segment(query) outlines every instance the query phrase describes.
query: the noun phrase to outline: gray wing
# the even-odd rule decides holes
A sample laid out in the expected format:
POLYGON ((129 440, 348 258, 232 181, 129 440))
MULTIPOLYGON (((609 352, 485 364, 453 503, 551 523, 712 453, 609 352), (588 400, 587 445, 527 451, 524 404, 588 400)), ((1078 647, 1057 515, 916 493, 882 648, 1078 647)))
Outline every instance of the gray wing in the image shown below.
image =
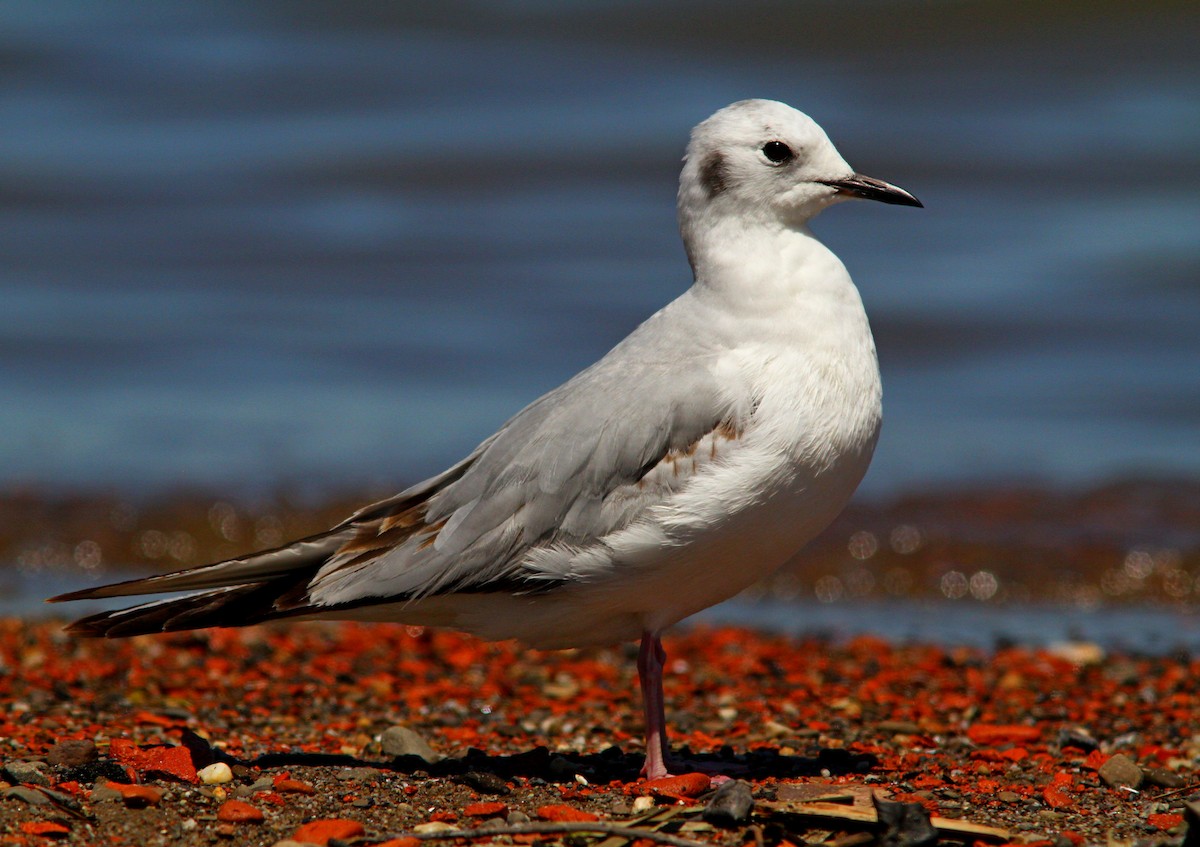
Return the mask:
POLYGON ((531 555, 555 546, 582 548, 623 527, 684 484, 717 453, 718 443, 736 440, 750 408, 746 398, 734 395, 713 374, 717 345, 705 340, 703 322, 667 318, 678 301, 652 317, 596 364, 525 408, 462 461, 442 474, 361 510, 326 532, 274 550, 178 572, 74 592, 52 599, 69 600, 202 589, 201 593, 92 616, 73 624, 73 632, 108 636, 211 626, 237 626, 275 618, 461 591, 536 591, 567 575, 527 567, 531 555))
POLYGON ((694 453, 697 444, 717 431, 733 435, 738 425, 731 418, 733 403, 724 395, 705 355, 683 362, 656 355, 629 355, 619 347, 603 360, 524 409, 473 454, 463 475, 429 497, 423 505, 419 530, 401 539, 388 519, 379 521, 321 569, 308 588, 307 600, 319 606, 355 602, 367 597, 417 597, 453 591, 519 590, 536 588, 547 577, 522 567, 531 551, 553 545, 585 546, 626 525, 688 479, 696 461, 679 463, 694 453), (649 475, 666 462, 673 470, 669 473, 649 475))

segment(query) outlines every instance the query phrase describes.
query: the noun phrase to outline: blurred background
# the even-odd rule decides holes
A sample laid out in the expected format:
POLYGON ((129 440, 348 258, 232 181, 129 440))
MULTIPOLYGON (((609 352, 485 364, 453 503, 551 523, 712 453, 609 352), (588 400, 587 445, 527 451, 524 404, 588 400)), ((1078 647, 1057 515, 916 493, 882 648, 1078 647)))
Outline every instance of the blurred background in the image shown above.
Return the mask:
MULTIPOLYGON (((377 3, 10 0, 0 6, 0 435, 0 555, 25 571, 182 564, 277 539, 361 498, 398 489, 455 461, 526 403, 588 364, 691 282, 673 216, 679 161, 691 126, 725 104, 748 96, 781 99, 813 115, 856 169, 911 189, 925 210, 848 203, 826 212, 814 226, 857 279, 875 330, 885 382, 885 431, 857 505, 829 537, 827 570, 794 577, 791 591, 822 601, 819 578, 836 578, 835 600, 856 594, 845 568, 926 551, 929 572, 912 570, 908 588, 954 599, 1028 599, 1048 569, 1073 575, 1052 599, 1087 602, 1129 594, 1187 601, 1200 589, 1200 283, 1200 6, 1194 3, 1014 2, 1010 0, 696 3, 503 2, 377 3)), ((887 593, 881 565, 866 594, 887 593)))

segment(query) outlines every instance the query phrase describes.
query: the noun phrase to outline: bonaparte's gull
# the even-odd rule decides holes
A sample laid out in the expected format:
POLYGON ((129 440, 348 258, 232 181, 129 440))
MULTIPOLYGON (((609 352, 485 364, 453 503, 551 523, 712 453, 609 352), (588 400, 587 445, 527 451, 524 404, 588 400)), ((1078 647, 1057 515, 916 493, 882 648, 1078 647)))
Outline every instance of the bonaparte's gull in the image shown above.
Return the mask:
POLYGON ((287 619, 355 619, 457 628, 488 639, 518 639, 539 648, 563 648, 641 639, 639 667, 647 728, 645 777, 668 774, 662 687, 663 629, 733 595, 775 571, 840 512, 868 468, 881 423, 881 387, 874 343, 859 295, 841 261, 812 235, 807 224, 820 210, 849 197, 920 207, 916 197, 892 185, 854 172, 811 118, 779 102, 747 99, 720 110, 693 129, 680 180, 677 217, 695 283, 593 365, 523 409, 455 466, 386 500, 367 506, 330 530, 272 550, 172 573, 64 594, 54 601, 191 590, 197 593, 94 615, 70 626, 78 634, 110 637, 287 619))

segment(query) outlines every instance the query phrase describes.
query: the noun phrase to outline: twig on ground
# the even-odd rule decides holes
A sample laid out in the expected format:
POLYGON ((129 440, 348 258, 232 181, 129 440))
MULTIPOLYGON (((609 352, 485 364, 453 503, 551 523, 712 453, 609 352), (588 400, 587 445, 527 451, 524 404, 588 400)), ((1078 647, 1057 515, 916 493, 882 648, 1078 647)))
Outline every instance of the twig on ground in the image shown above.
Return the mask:
POLYGON ((1157 801, 1169 797, 1195 790, 1200 788, 1200 783, 1194 783, 1161 794, 1154 798, 1157 801))
POLYGON ((388 838, 401 838, 412 837, 421 840, 466 839, 507 835, 588 833, 623 836, 632 840, 645 839, 676 847, 712 847, 708 843, 672 835, 654 830, 634 827, 613 822, 535 822, 494 827, 421 833, 415 832, 403 832, 388 838))

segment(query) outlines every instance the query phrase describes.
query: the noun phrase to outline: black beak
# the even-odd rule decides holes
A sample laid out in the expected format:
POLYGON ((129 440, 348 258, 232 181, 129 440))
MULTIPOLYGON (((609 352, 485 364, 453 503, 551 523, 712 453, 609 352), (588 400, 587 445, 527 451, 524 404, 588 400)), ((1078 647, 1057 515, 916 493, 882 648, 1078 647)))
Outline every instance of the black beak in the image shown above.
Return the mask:
POLYGON ((896 186, 886 182, 856 173, 847 178, 835 180, 818 180, 823 184, 837 189, 839 193, 854 197, 878 201, 889 204, 918 207, 923 208, 923 204, 913 195, 896 186))

